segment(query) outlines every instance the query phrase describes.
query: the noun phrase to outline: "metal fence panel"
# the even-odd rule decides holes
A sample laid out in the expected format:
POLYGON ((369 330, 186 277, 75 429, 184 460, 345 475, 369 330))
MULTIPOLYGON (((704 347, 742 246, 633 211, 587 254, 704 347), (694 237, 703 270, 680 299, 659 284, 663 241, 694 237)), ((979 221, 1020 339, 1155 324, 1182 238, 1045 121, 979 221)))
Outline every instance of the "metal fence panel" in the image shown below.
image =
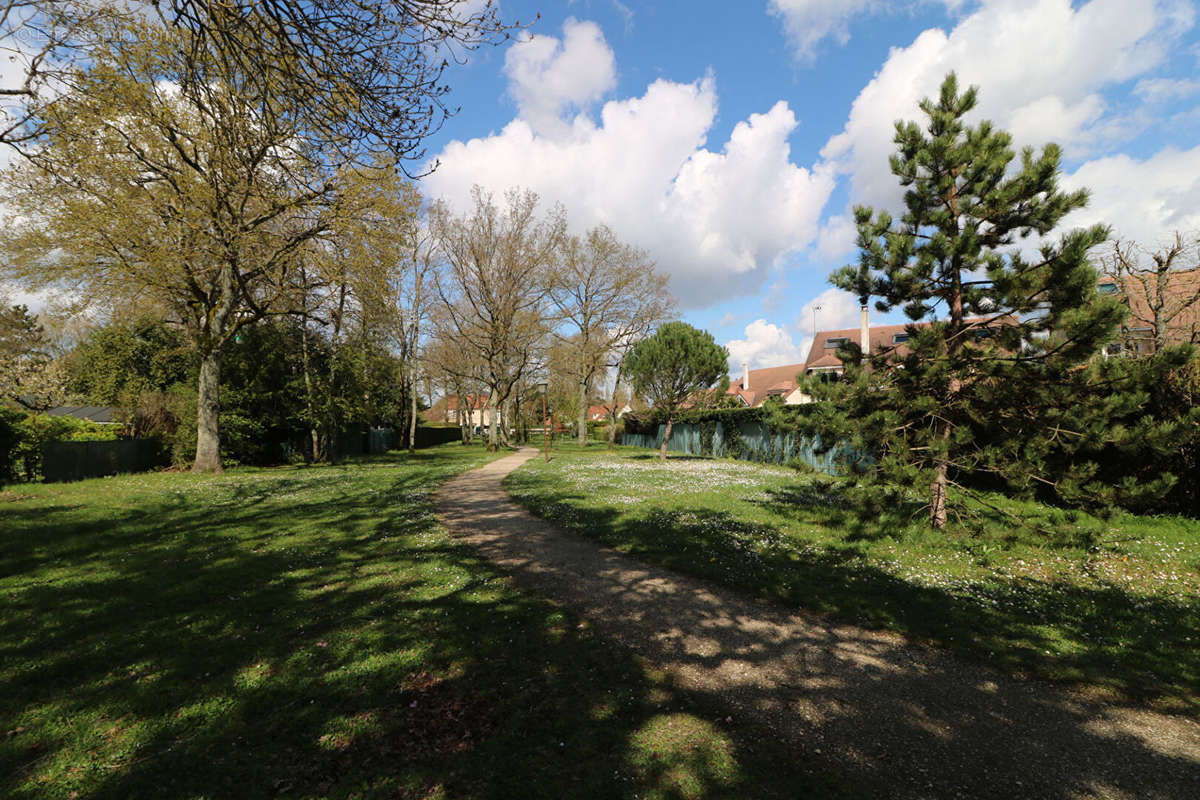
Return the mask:
MULTIPOLYGON (((765 463, 784 464, 796 459, 819 471, 835 475, 841 448, 836 447, 819 454, 820 438, 802 436, 790 433, 772 433, 764 423, 748 423, 737 426, 736 435, 728 435, 722 422, 717 422, 712 433, 711 453, 706 451, 701 424, 679 423, 674 425, 667 451, 695 455, 711 455, 717 457, 730 457, 765 463)), ((666 425, 660 424, 655 435, 625 432, 621 443, 634 446, 657 449, 661 444, 666 425)))
POLYGON ((166 465, 166 457, 158 441, 153 439, 128 439, 124 440, 69 442, 48 442, 43 447, 43 474, 45 482, 62 482, 123 473, 148 471, 166 465))

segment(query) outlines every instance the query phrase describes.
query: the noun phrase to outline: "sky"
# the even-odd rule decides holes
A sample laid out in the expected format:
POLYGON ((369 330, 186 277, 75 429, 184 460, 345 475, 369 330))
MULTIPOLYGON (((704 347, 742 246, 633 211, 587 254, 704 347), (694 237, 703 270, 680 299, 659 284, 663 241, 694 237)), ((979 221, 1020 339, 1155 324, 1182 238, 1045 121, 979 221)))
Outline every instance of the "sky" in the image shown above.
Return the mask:
POLYGON ((457 112, 428 143, 423 193, 465 211, 476 183, 497 196, 514 187, 536 191, 546 207, 561 202, 576 232, 607 223, 621 239, 644 249, 671 280, 683 320, 709 331, 730 350, 731 371, 803 362, 815 330, 858 326, 857 300, 829 286, 829 272, 856 259, 851 209, 859 203, 900 212, 902 192, 888 165, 895 120, 918 118, 917 102, 935 93, 947 71, 980 89, 974 120, 988 119, 1012 133, 1017 147, 1057 142, 1063 149, 1063 186, 1090 188, 1092 202, 1063 221, 1062 229, 1106 222, 1119 237, 1154 246, 1176 230, 1200 233, 1200 8, 1183 0, 678 0, 575 0, 564 2, 501 0, 502 17, 523 23, 511 42, 477 51, 447 74, 457 112))

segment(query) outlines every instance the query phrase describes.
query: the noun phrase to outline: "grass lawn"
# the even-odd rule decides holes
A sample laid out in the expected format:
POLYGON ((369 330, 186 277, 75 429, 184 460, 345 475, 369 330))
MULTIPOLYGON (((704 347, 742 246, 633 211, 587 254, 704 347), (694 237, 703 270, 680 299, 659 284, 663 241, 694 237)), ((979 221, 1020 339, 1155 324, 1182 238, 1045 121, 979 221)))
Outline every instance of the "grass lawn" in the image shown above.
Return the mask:
POLYGON ((0 797, 21 798, 409 797, 416 798, 849 796, 837 784, 778 748, 766 733, 704 705, 634 658, 597 640, 583 622, 509 583, 448 538, 433 515, 429 493, 444 480, 491 457, 477 449, 448 444, 411 457, 393 456, 333 467, 234 470, 224 475, 146 474, 63 484, 8 487, 0 500, 0 797))
POLYGON ((1200 710, 1200 522, 1182 518, 1121 515, 1108 519, 992 496, 988 500, 1021 520, 1018 524, 1001 515, 939 533, 909 519, 921 501, 864 516, 845 500, 832 479, 786 468, 675 455, 663 466, 649 450, 558 446, 549 465, 535 459, 508 477, 505 488, 531 511, 641 558, 793 605, 949 646, 1013 672, 1058 680, 1188 713, 1200 710))

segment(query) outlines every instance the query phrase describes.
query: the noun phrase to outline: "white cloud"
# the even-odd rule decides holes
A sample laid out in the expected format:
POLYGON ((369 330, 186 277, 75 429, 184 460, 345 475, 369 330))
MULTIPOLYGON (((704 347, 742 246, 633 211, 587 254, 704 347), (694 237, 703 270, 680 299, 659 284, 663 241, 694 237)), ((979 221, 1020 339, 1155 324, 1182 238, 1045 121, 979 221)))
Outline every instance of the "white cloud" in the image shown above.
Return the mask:
POLYGON ((920 5, 935 3, 954 11, 969 0, 909 0, 905 3, 894 0, 769 0, 768 11, 782 20, 797 57, 802 61, 811 63, 816 58, 816 51, 822 40, 831 39, 840 46, 846 44, 850 38, 849 23, 853 18, 881 13, 892 13, 909 10, 920 5))
POLYGON ((848 24, 851 18, 878 8, 880 4, 874 0, 769 0, 769 11, 782 19, 786 31, 799 59, 810 62, 815 58, 817 45, 827 37, 839 44, 845 44, 849 39, 848 24))
POLYGON ((1126 155, 1117 155, 1087 162, 1062 181, 1066 189, 1089 188, 1093 194, 1088 207, 1072 213, 1063 225, 1078 226, 1105 223, 1112 225, 1115 236, 1135 240, 1149 247, 1161 244, 1167 235, 1174 231, 1187 232, 1200 231, 1200 145, 1189 150, 1166 149, 1142 161, 1126 155))
POLYGON ((731 340, 725 345, 729 352, 729 364, 732 375, 740 375, 743 363, 748 363, 751 369, 771 367, 804 362, 807 358, 813 342, 814 318, 816 331, 841 329, 857 327, 860 321, 860 311, 857 298, 836 288, 829 288, 802 306, 793 318, 790 328, 758 319, 747 325, 744 330, 744 338, 731 340))
POLYGON ((585 112, 553 124, 533 124, 522 116, 487 138, 451 142, 438 157, 440 168, 425 180, 430 196, 444 198, 456 209, 466 210, 473 183, 499 194, 515 186, 533 189, 548 203, 562 202, 576 230, 606 223, 623 239, 648 250, 660 269, 672 276, 672 289, 686 307, 758 291, 773 265, 811 243, 816 237, 820 212, 834 187, 835 179, 829 168, 806 169, 791 163, 788 139, 798 122, 785 101, 736 124, 727 143, 713 151, 705 146, 717 112, 716 80, 709 76, 689 84, 657 79, 642 96, 606 102, 595 120, 585 112))
POLYGON ((632 9, 619 0, 610 0, 614 8, 623 19, 625 33, 629 33, 633 30, 635 14, 632 9))
POLYGON ((1138 81, 1134 91, 1140 97, 1147 103, 1156 105, 1191 96, 1200 92, 1200 80, 1190 79, 1146 78, 1138 81))
POLYGON ((804 331, 811 336, 815 327, 815 331, 844 329, 858 326, 860 322, 860 306, 856 296, 834 287, 825 290, 801 307, 793 322, 794 328, 804 331))
POLYGON ((901 191, 888 166, 896 119, 919 119, 918 100, 935 94, 946 72, 957 71, 961 85, 975 84, 981 87, 977 119, 985 117, 1014 132, 1017 144, 1040 145, 1053 138, 1077 156, 1099 145, 1106 136, 1128 136, 1128 127, 1106 116, 1100 90, 1136 78, 1162 63, 1180 36, 1194 25, 1195 13, 1189 4, 1172 0, 1138 3, 1121 0, 1094 0, 1076 7, 1068 0, 1027 0, 1019 3, 988 0, 948 33, 937 29, 925 30, 910 46, 893 50, 885 64, 855 100, 844 131, 830 139, 821 153, 851 175, 852 201, 898 208, 901 191))
POLYGON ((537 35, 528 37, 510 47, 506 54, 504 70, 510 81, 509 91, 517 104, 520 116, 538 133, 560 132, 565 125, 562 118, 564 112, 573 109, 584 109, 616 87, 615 57, 598 25, 589 21, 579 21, 569 18, 564 23, 562 40, 551 36, 537 35))
POLYGON ((822 226, 818 236, 817 251, 824 261, 831 263, 846 259, 849 255, 855 252, 857 239, 857 229, 852 218, 847 215, 832 215, 822 226))
POLYGON ((745 327, 744 334, 746 338, 732 340, 726 344, 729 355, 729 366, 732 373, 740 375, 743 363, 748 364, 751 369, 771 367, 803 362, 807 354, 807 348, 794 342, 791 335, 783 328, 759 318, 745 327))

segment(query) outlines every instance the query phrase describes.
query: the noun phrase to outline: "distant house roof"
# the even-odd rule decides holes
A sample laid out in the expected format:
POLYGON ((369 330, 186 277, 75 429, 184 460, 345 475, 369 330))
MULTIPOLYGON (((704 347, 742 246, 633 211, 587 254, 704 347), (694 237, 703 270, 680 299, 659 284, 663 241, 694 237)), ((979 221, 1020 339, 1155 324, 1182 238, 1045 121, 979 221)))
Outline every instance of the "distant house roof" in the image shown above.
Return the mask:
MULTIPOLYGON (((801 366, 802 371, 841 368, 843 363, 836 355, 836 351, 843 340, 861 345, 861 327, 819 331, 815 337, 805 364, 801 366)), ((872 326, 868 328, 869 352, 874 354, 888 349, 901 356, 909 351, 905 344, 908 328, 926 328, 931 322, 926 322, 872 326)), ((1011 324, 1012 318, 1002 317, 998 319, 978 318, 969 318, 963 321, 969 323, 999 325, 1011 324)))
MULTIPOLYGON (((587 419, 594 421, 599 421, 608 419, 610 412, 610 406, 606 404, 601 405, 593 405, 588 407, 587 414, 587 419)), ((628 404, 624 404, 617 409, 617 417, 622 416, 632 408, 628 404)))
MULTIPOLYGON (((467 395, 466 398, 467 407, 472 410, 479 410, 489 407, 490 395, 467 395)), ((453 395, 447 398, 447 409, 451 411, 457 411, 459 406, 459 398, 453 395)))
POLYGON ((117 424, 116 414, 118 410, 110 407, 90 406, 61 406, 51 409, 46 412, 49 416, 58 416, 69 417, 104 424, 117 424))
POLYGON ((731 376, 731 384, 726 394, 737 397, 749 406, 759 405, 767 396, 781 396, 789 394, 797 388, 797 376, 804 372, 805 364, 795 364, 749 370, 749 387, 743 387, 745 373, 731 376))

